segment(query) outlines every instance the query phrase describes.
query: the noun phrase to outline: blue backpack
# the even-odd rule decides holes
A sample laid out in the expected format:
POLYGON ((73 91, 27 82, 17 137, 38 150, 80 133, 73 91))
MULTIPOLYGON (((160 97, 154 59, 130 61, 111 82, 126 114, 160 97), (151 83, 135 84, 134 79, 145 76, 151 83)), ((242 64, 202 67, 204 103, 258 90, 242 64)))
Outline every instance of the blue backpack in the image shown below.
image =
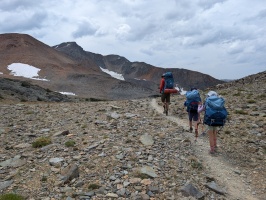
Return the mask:
POLYGON ((225 101, 224 100, 222 97, 212 96, 210 97, 208 97, 205 102, 205 107, 204 124, 211 126, 224 126, 228 113, 225 107, 224 106, 225 101))
POLYGON ((174 80, 172 72, 167 72, 164 74, 165 86, 164 84, 164 89, 173 89, 174 87, 174 80))
POLYGON ((194 90, 186 92, 186 100, 184 105, 187 106, 187 112, 191 112, 196 113, 198 108, 198 103, 201 102, 200 94, 199 94, 198 90, 194 90))

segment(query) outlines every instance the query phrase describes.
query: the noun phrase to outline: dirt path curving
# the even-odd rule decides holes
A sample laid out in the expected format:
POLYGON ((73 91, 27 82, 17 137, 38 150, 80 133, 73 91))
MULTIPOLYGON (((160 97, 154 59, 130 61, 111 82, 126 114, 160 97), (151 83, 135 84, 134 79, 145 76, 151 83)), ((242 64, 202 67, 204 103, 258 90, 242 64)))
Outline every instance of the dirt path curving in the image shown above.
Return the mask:
MULTIPOLYGON (((204 166, 208 169, 211 176, 215 177, 219 185, 224 187, 227 193, 226 198, 234 200, 238 199, 245 200, 256 200, 258 199, 251 194, 251 190, 247 184, 245 184, 245 179, 241 176, 237 174, 237 167, 230 164, 223 157, 219 156, 211 156, 208 152, 209 148, 209 144, 208 137, 204 136, 205 137, 199 137, 197 141, 193 143, 193 146, 199 159, 203 161, 204 166)), ((178 124, 178 126, 185 127, 183 128, 188 129, 188 122, 185 120, 177 118, 173 116, 169 115, 170 116, 164 116, 169 120, 178 124)), ((152 99, 150 103, 152 108, 156 110, 159 113, 163 113, 163 108, 157 104, 156 99, 152 99)), ((186 135, 194 142, 194 134, 191 133, 186 135)))

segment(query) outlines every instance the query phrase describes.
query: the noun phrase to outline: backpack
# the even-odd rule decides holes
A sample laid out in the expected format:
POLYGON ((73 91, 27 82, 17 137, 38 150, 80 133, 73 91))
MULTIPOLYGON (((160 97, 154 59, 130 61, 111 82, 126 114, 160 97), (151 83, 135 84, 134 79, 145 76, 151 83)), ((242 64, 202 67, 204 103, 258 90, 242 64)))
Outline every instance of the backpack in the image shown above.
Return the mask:
POLYGON ((206 124, 210 126, 224 126, 228 113, 225 107, 224 106, 225 101, 224 100, 222 97, 212 96, 211 96, 206 99, 205 106, 204 124, 206 124))
POLYGON ((164 74, 165 86, 164 84, 164 89, 173 89, 174 87, 174 80, 172 72, 167 72, 164 74))
POLYGON ((187 112, 191 112, 196 113, 198 108, 198 103, 201 102, 200 94, 199 94, 198 90, 194 90, 186 92, 186 99, 185 106, 187 106, 187 112))

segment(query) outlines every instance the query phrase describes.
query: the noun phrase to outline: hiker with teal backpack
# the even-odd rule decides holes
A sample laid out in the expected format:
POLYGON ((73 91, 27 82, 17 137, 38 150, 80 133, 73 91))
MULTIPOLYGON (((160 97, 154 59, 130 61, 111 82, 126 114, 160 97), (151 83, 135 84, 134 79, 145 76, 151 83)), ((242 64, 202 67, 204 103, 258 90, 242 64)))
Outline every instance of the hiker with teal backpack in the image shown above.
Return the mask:
POLYGON ((217 150, 217 138, 218 128, 223 127, 226 121, 226 119, 228 114, 226 109, 224 105, 225 102, 223 98, 218 96, 218 94, 214 91, 209 91, 207 95, 207 97, 203 105, 199 105, 198 110, 199 113, 203 111, 205 111, 203 123, 207 126, 207 132, 209 137, 210 149, 209 154, 214 154, 217 150))
POLYGON ((198 127, 200 119, 200 117, 198 111, 198 105, 201 104, 201 98, 198 90, 196 89, 198 88, 192 87, 190 91, 186 92, 186 101, 184 102, 184 106, 187 107, 186 111, 188 112, 189 124, 190 129, 189 130, 192 134, 193 128, 193 121, 194 123, 195 135, 195 139, 197 139, 198 135, 198 127))
POLYGON ((164 109, 164 113, 167 115, 168 115, 170 100, 170 94, 172 93, 176 93, 177 91, 178 90, 174 89, 174 80, 172 72, 167 72, 163 74, 162 77, 160 84, 160 93, 162 94, 161 96, 161 100, 163 104, 164 109))

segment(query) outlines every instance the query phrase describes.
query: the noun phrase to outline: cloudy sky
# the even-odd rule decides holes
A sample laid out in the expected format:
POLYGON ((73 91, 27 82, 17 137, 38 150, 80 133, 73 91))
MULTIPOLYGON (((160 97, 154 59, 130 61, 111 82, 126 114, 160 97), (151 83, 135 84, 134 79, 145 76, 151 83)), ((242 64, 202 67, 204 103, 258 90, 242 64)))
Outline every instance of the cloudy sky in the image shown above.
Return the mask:
POLYGON ((37 0, 0 0, 0 33, 26 33, 48 45, 53 46, 61 43, 74 41, 85 50, 103 55, 114 54, 126 57, 130 61, 141 61, 158 67, 183 68, 207 74, 219 79, 235 79, 266 70, 266 0, 260 0, 143 0, 37 0))

